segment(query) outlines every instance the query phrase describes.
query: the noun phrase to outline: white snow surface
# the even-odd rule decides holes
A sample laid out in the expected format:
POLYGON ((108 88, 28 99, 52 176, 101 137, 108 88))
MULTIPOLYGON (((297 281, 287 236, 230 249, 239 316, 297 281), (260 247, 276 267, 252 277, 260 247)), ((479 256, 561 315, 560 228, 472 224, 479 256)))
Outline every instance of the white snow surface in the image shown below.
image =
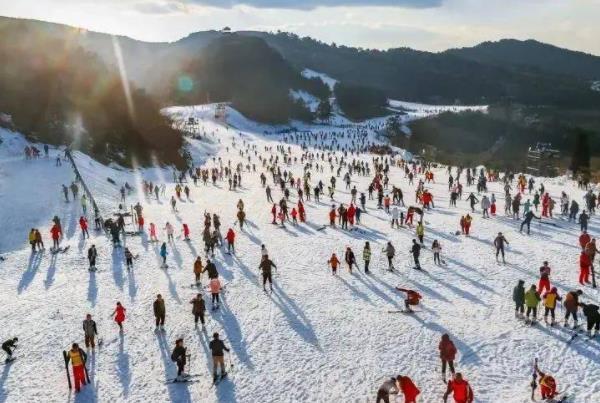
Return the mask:
POLYGON ((300 73, 306 78, 312 78, 317 77, 321 79, 329 88, 332 92, 336 84, 339 81, 335 79, 324 73, 315 71, 310 69, 305 69, 300 73))
POLYGON ((591 86, 591 90, 600 92, 600 81, 593 81, 591 86))
MULTIPOLYGON (((192 240, 186 243, 179 235, 168 247, 168 270, 160 269, 158 244, 150 243, 147 235, 126 238, 126 244, 138 257, 131 272, 126 270, 122 250, 113 248, 106 235, 91 230, 92 239, 83 240, 77 222, 82 213, 79 202, 65 203, 59 186, 74 179, 70 165, 53 166, 57 150, 51 150, 51 159, 23 160, 23 136, 2 130, 0 150, 0 251, 6 260, 0 263, 1 340, 19 336, 18 360, 0 369, 0 402, 165 402, 372 402, 382 380, 399 373, 410 376, 422 391, 418 402, 440 402, 444 392, 437 349, 441 334, 448 332, 459 350, 456 365, 473 386, 477 402, 529 402, 532 358, 539 357, 541 368, 556 377, 560 390, 568 387, 573 402, 600 402, 600 343, 583 335, 566 345, 571 332, 561 327, 527 326, 514 318, 511 296, 518 279, 537 284, 539 265, 547 259, 553 269, 551 280, 562 294, 578 287, 578 227, 561 216, 533 226, 531 236, 518 233, 517 221, 504 216, 503 192, 499 183, 488 184, 498 199, 498 216, 486 220, 475 212, 471 237, 455 236, 460 217, 469 210, 466 200, 459 201, 457 208, 449 208, 445 168, 434 169, 436 183, 426 185, 435 195, 436 208, 425 214, 427 247, 437 238, 442 244, 446 267, 433 266, 430 250, 424 250, 421 259, 426 273, 414 271, 408 250, 415 230, 391 230, 388 216, 370 200, 358 231, 316 230, 326 223, 330 202, 306 202, 308 223, 283 228, 270 224, 270 207, 258 178, 263 166, 252 153, 257 173, 244 171, 241 190, 229 191, 226 182, 205 186, 191 184, 191 200, 179 200, 175 214, 167 203, 174 187, 171 170, 158 167, 133 170, 107 167, 78 152, 75 159, 105 218, 117 210, 119 187, 126 181, 138 188, 142 179, 167 183, 167 195, 158 202, 138 192, 128 196, 127 205, 142 202, 147 224, 156 222, 161 242, 167 239, 162 229, 168 220, 180 231, 182 223, 190 225, 192 240), (223 236, 230 226, 237 232, 235 256, 218 249, 215 260, 225 287, 220 310, 208 313, 207 331, 195 330, 189 302, 194 295, 192 265, 197 254, 206 262, 201 235, 204 210, 221 215, 223 236), (105 344, 87 361, 92 382, 78 394, 68 392, 62 351, 75 342, 83 344, 82 320, 88 312, 94 316, 105 344), (26 238, 30 227, 40 228, 48 249, 50 221, 55 214, 62 219, 68 253, 52 255, 47 251, 32 256, 26 238), (217 330, 231 348, 233 365, 229 378, 212 388, 209 339, 217 330), (325 264, 333 251, 342 257, 346 246, 352 247, 362 268, 362 248, 367 239, 372 245, 371 276, 359 271, 349 274, 344 266, 335 278, 325 264), (201 375, 197 383, 164 385, 177 371, 169 357, 177 337, 183 337, 191 355, 189 372, 201 375), (266 245, 277 268, 273 295, 265 295, 260 287, 258 267, 261 243, 266 245), (402 308, 404 295, 393 289, 398 286, 416 289, 425 297, 414 315, 387 313, 402 308), (158 292, 166 299, 166 332, 155 332, 152 303, 158 292), (492 241, 498 230, 508 237, 507 265, 498 265, 494 259, 492 241), (383 271, 385 257, 381 251, 388 239, 396 246, 395 273, 383 271), (109 316, 118 300, 128 309, 122 336, 109 316), (243 230, 234 225, 237 199, 243 199, 249 223, 243 230), (93 243, 98 249, 98 273, 87 271, 86 250, 93 243)), ((167 111, 200 119, 199 130, 208 140, 186 140, 196 163, 213 168, 221 157, 224 163, 246 161, 239 153, 244 141, 268 158, 286 138, 285 134, 265 136, 261 125, 254 125, 230 110, 228 126, 215 120, 211 107, 177 108, 167 111)), ((579 201, 583 194, 569 179, 542 179, 555 200, 563 190, 579 201)), ((414 200, 414 191, 398 168, 391 168, 390 181, 403 189, 407 205, 414 200)), ((350 196, 340 176, 334 202, 350 203, 350 196)), ((324 173, 312 172, 312 184, 329 181, 332 174, 326 166, 324 173)), ((598 291, 585 287, 582 301, 598 303, 598 291)), ((360 191, 365 191, 370 178, 354 175, 352 181, 360 191)), ((299 176, 303 172, 300 162, 281 167, 299 176)), ((595 216, 589 225, 593 237, 600 231, 595 216)), ((276 201, 283 196, 267 175, 276 201)), ((326 130, 343 143, 339 127, 326 130)), ((300 147, 291 144, 293 157, 301 155, 300 147)), ((371 154, 357 157, 371 162, 371 154)), ((292 190, 292 204, 298 199, 292 190)))

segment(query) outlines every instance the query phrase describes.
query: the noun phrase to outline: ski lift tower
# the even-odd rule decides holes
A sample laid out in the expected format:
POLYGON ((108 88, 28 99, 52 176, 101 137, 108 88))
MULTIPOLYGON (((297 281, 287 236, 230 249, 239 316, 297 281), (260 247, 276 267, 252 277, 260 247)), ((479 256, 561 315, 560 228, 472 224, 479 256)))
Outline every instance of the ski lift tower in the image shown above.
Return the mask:
POLYGON ((535 146, 529 147, 527 155, 527 173, 536 176, 543 176, 550 177, 558 175, 558 160, 560 157, 560 152, 552 147, 551 143, 544 143, 538 142, 535 146))

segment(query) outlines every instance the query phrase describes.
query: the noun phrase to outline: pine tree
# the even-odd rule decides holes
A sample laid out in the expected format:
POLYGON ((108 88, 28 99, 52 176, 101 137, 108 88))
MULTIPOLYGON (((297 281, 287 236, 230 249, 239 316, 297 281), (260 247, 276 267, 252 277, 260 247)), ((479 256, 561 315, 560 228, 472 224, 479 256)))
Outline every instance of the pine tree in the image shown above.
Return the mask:
POLYGON ((577 174, 581 174, 585 178, 589 178, 590 172, 590 157, 589 136, 589 132, 580 128, 576 128, 573 133, 574 137, 574 145, 570 168, 571 168, 574 178, 577 174))
POLYGON ((331 104, 330 104, 329 100, 321 100, 317 108, 316 114, 318 119, 323 121, 328 120, 332 112, 331 104))

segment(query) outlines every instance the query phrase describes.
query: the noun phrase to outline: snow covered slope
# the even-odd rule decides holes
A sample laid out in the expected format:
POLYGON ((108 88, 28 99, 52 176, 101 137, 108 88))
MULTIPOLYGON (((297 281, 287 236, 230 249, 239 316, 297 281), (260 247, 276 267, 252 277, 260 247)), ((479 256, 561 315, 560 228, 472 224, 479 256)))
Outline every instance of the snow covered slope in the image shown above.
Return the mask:
MULTIPOLYGON (((157 223, 160 241, 167 240, 163 229, 167 220, 180 230, 183 223, 190 225, 192 242, 184 242, 179 234, 168 248, 168 269, 160 269, 158 245, 150 242, 147 235, 126 237, 125 244, 138 257, 131 272, 126 270, 122 250, 113 248, 106 235, 92 231, 92 238, 83 240, 76 222, 82 212, 79 203, 64 203, 59 184, 73 180, 70 166, 54 167, 55 149, 48 160, 24 160, 21 154, 25 142, 19 135, 3 132, 0 148, 0 219, 4 226, 0 239, 0 251, 7 260, 0 262, 1 340, 19 336, 18 360, 0 369, 0 402, 128 401, 221 402, 372 402, 382 380, 399 373, 410 376, 422 391, 420 402, 440 402, 443 392, 437 346, 442 333, 450 334, 459 351, 456 365, 473 386, 477 402, 530 402, 531 361, 538 356, 541 368, 556 376, 560 390, 568 386, 574 402, 600 402, 600 343, 582 335, 567 345, 571 332, 562 327, 528 326, 514 319, 511 293, 519 278, 537 284, 538 267, 547 259, 553 269, 551 281, 562 293, 578 287, 578 227, 561 217, 533 226, 531 237, 518 233, 518 222, 503 215, 504 201, 500 183, 488 184, 498 199, 499 216, 484 220, 475 212, 471 237, 455 236, 460 216, 469 211, 466 201, 459 201, 457 208, 448 208, 447 177, 443 168, 435 169, 436 183, 426 185, 435 195, 436 208, 425 214, 427 247, 435 238, 442 242, 445 267, 434 266, 429 249, 422 252, 423 272, 414 271, 408 249, 415 230, 389 228, 389 217, 371 199, 356 231, 320 227, 326 223, 330 201, 306 202, 308 223, 282 228, 271 224, 270 208, 258 178, 263 166, 253 151, 249 155, 258 172, 242 171, 242 188, 231 192, 225 180, 215 186, 189 183, 192 197, 178 201, 175 213, 167 201, 173 193, 173 173, 167 168, 157 167, 134 171, 101 165, 79 152, 74 157, 105 218, 117 211, 119 188, 126 182, 139 189, 142 179, 167 184, 167 194, 158 201, 138 191, 127 197, 126 207, 141 201, 147 223, 157 223), (221 215, 223 234, 230 227, 237 232, 235 256, 217 250, 215 261, 225 286, 221 309, 208 314, 207 331, 195 330, 189 302, 194 295, 192 265, 198 254, 206 261, 201 236, 204 211, 221 215), (73 342, 84 343, 81 322, 89 311, 96 319, 104 344, 88 361, 92 384, 77 395, 68 392, 61 352, 73 342), (40 228, 48 247, 51 217, 58 213, 67 232, 62 243, 71 247, 65 254, 30 253, 26 235, 31 227, 40 228), (343 270, 334 278, 325 264, 333 251, 340 257, 349 245, 359 257, 366 239, 372 243, 372 275, 343 270), (209 339, 217 330, 231 347, 233 367, 229 378, 212 388, 209 339), (164 385, 177 372, 170 356, 176 338, 183 337, 191 353, 190 372, 201 375, 196 383, 164 385), (263 294, 258 271, 261 243, 266 245, 277 268, 273 295, 263 294), (414 316, 387 312, 402 309, 404 295, 394 290, 397 285, 417 289, 425 297, 414 316), (506 266, 495 263, 491 242, 499 230, 510 240, 506 266), (155 332, 152 303, 159 292, 166 299, 166 332, 155 332), (388 273, 382 248, 389 239, 397 247, 396 272, 388 273), (109 316, 118 300, 128 309, 123 335, 109 316), (234 224, 237 200, 243 199, 249 224, 242 230, 234 224), (98 273, 87 271, 86 250, 93 243, 98 249, 98 273)), ((192 115, 201 121, 198 130, 207 140, 187 140, 194 159, 205 168, 248 161, 239 154, 248 144, 266 159, 279 154, 275 146, 296 140, 291 134, 263 134, 270 128, 253 124, 231 110, 227 126, 214 120, 214 111, 207 107, 168 109, 185 119, 192 115)), ((375 136, 368 128, 303 127, 345 146, 365 135, 375 136)), ((542 181, 556 200, 563 189, 574 199, 581 200, 582 192, 570 181, 560 178, 542 181)), ((414 202, 413 188, 398 168, 392 168, 389 181, 404 190, 406 204, 414 202)), ((296 162, 280 166, 297 176, 303 173, 299 146, 291 145, 296 162)), ((351 197, 340 176, 334 203, 349 203, 351 197)), ((329 181, 331 174, 327 165, 323 173, 312 170, 312 184, 329 181)), ((365 192, 371 178, 354 175, 352 185, 365 192)), ((598 303, 598 292, 586 286, 582 301, 598 303)), ((283 197, 268 175, 275 201, 283 197)), ((595 217, 589 227, 593 236, 600 231, 595 217)), ((370 154, 353 157, 372 162, 370 154)), ((291 203, 297 202, 296 192, 292 190, 291 203)))

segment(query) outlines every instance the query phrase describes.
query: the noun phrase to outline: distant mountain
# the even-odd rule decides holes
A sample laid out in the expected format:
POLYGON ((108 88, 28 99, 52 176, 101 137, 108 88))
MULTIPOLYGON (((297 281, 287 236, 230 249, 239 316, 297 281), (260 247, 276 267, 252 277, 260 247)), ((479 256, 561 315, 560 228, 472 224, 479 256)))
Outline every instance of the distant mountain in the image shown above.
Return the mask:
POLYGON ((504 39, 496 42, 485 42, 473 47, 447 50, 444 54, 456 56, 481 63, 491 64, 508 68, 524 68, 528 67, 543 72, 572 76, 591 81, 600 80, 600 57, 585 53, 561 48, 533 40, 522 41, 511 39, 504 39))

